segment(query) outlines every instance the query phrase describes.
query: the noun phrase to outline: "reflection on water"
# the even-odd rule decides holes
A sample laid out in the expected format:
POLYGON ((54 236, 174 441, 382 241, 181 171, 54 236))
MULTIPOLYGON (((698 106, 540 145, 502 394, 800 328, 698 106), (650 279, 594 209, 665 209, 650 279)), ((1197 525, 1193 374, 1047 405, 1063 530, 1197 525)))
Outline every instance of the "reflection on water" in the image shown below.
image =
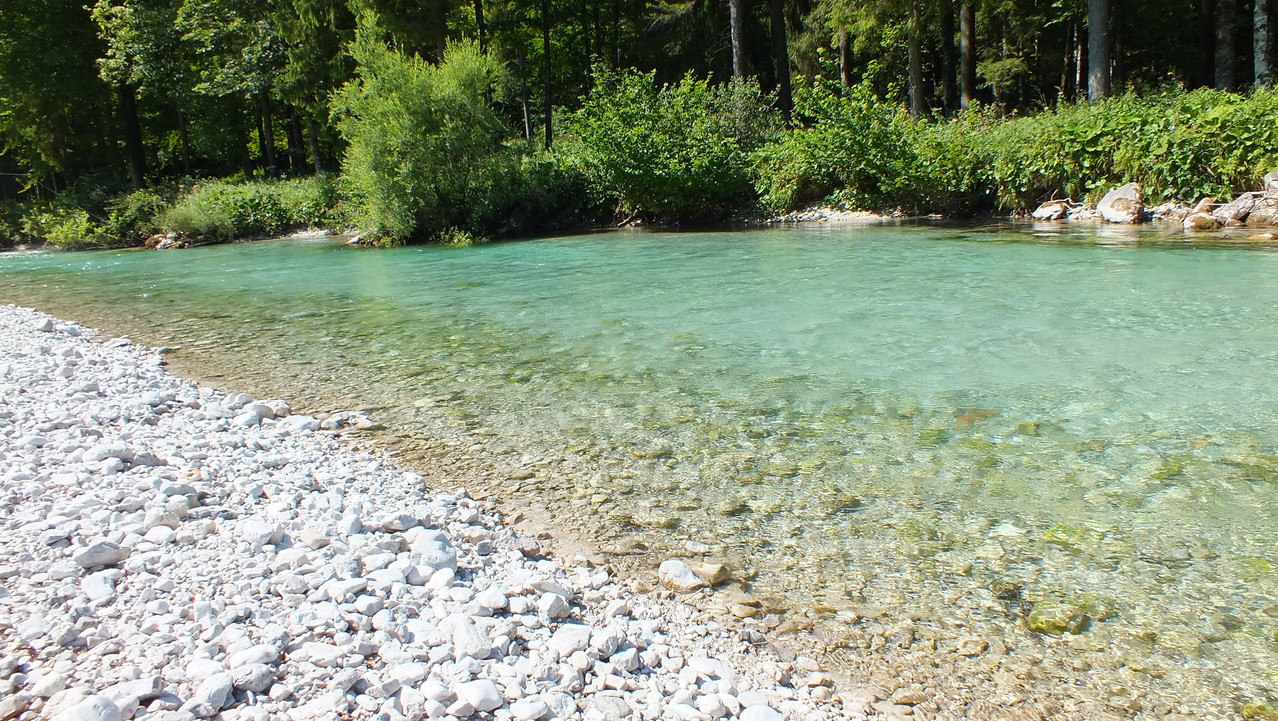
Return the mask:
POLYGON ((1059 649, 1112 670, 1146 669, 1136 682, 1146 699, 1110 703, 1127 716, 1176 706, 1216 716, 1271 696, 1278 675, 1278 256, 1255 248, 1188 248, 1130 231, 1101 241, 1061 227, 857 227, 697 234, 620 233, 454 249, 356 250, 328 241, 284 241, 167 253, 24 254, 0 257, 0 301, 31 304, 83 320, 131 329, 219 364, 250 364, 282 387, 361 399, 405 435, 426 434, 428 418, 443 414, 491 451, 525 464, 555 458, 570 470, 522 482, 572 523, 588 517, 612 548, 704 544, 707 553, 726 559, 762 593, 777 593, 857 632, 875 619, 908 620, 934 630, 940 644, 986 637, 1010 656, 1044 642, 1027 627, 1055 609, 1080 635, 1059 649))

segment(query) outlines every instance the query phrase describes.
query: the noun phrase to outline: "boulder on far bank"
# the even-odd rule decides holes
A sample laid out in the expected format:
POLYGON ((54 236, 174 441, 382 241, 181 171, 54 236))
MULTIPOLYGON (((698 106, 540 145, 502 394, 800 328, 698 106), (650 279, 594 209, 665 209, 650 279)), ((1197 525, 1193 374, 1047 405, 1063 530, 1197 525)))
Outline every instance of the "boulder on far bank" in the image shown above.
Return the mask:
POLYGON ((1246 226, 1251 227, 1278 227, 1278 193, 1267 193, 1256 197, 1251 211, 1246 220, 1246 226))
POLYGON ((1223 224, 1220 220, 1210 213, 1200 212, 1194 212, 1183 219, 1183 226, 1189 230, 1215 230, 1221 228, 1223 224))
POLYGON ((1272 171, 1264 176, 1262 183, 1262 188, 1263 192, 1273 194, 1278 194, 1278 171, 1272 171))
POLYGON ((1213 215, 1225 225, 1239 225, 1247 221, 1248 217, 1256 205, 1257 193, 1245 192, 1232 201, 1217 208, 1213 211, 1213 215))
POLYGON ((1034 219, 1039 220, 1053 221, 1064 219, 1069 213, 1074 204, 1069 199, 1063 200, 1052 200, 1045 202, 1038 207, 1031 215, 1034 219))
POLYGON ((1130 183, 1109 191, 1102 199, 1096 209, 1103 219, 1110 223, 1127 224, 1139 223, 1142 219, 1144 210, 1144 197, 1141 185, 1134 183, 1130 183))

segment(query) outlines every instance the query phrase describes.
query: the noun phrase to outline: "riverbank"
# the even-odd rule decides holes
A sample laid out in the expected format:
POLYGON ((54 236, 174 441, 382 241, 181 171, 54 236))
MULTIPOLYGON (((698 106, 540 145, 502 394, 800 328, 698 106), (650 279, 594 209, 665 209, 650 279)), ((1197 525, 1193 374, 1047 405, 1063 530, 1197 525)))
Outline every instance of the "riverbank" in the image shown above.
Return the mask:
POLYGON ((542 557, 537 542, 514 533, 488 503, 474 499, 444 478, 424 478, 321 427, 321 420, 291 413, 287 403, 220 393, 167 374, 160 353, 117 339, 100 342, 92 331, 25 308, 0 307, 1 454, 5 460, 3 546, 21 550, 0 563, 3 686, 0 701, 3 718, 113 719, 417 718, 542 719, 680 718, 799 719, 866 718, 864 695, 843 707, 814 660, 783 661, 757 645, 761 637, 733 632, 691 606, 625 588, 605 566, 568 566, 542 557))

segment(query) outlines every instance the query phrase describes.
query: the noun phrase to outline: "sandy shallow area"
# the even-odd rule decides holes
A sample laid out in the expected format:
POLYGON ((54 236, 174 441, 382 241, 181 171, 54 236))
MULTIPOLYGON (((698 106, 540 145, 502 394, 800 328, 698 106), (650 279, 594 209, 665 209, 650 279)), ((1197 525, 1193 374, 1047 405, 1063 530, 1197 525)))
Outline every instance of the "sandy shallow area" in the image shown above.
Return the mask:
MULTIPOLYGON (((771 648, 763 635, 706 610, 709 588, 685 596, 625 574, 589 554, 545 554, 556 539, 518 533, 492 502, 474 497, 447 475, 428 477, 400 466, 385 451, 360 447, 364 416, 348 413, 320 418, 293 412, 287 401, 225 393, 167 373, 161 353, 32 310, 4 305, 0 310, 0 606, 0 719, 365 719, 668 719, 811 720, 908 716, 928 697, 916 688, 840 687, 815 658, 771 648)), ((669 584, 696 587, 705 583, 678 564, 662 568, 669 584)))

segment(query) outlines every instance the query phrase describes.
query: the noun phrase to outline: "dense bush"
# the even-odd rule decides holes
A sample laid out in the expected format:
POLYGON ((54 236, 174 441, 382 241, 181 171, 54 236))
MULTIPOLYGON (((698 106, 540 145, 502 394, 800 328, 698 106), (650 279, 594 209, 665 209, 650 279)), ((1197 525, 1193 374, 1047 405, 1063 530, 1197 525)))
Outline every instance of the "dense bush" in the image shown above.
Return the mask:
POLYGON ((899 203, 915 191, 914 175, 918 161, 910 141, 918 130, 901 109, 877 99, 868 87, 861 86, 849 89, 840 96, 826 85, 799 89, 795 98, 795 110, 802 123, 778 140, 762 148, 757 155, 758 169, 757 188, 765 204, 773 209, 787 209, 823 199, 838 205, 855 208, 875 208, 899 203))
POLYGON ((840 97, 825 87, 801 92, 798 105, 807 122, 761 150, 757 186, 768 205, 782 210, 818 200, 863 209, 901 208, 924 212, 964 213, 998 208, 1007 211, 1030 208, 1051 196, 1095 201, 1107 189, 1126 182, 1139 182, 1151 200, 1194 200, 1207 194, 1221 198, 1255 187, 1259 178, 1278 164, 1278 92, 1269 89, 1245 96, 1209 90, 1169 90, 1149 96, 1124 95, 1093 104, 1067 104, 1023 117, 999 118, 989 109, 976 108, 949 119, 911 120, 899 109, 884 104, 864 89, 855 88, 840 97))
POLYGON ((613 200, 623 213, 648 215, 667 220, 702 220, 750 203, 752 191, 752 152, 779 132, 778 118, 755 83, 738 80, 718 85, 690 77, 669 85, 656 85, 653 74, 630 71, 618 74, 601 73, 583 108, 571 118, 565 161, 585 172, 602 196, 613 200))
POLYGON ((989 155, 979 161, 990 169, 990 183, 1004 208, 1028 207, 1050 194, 1096 200, 1108 187, 1127 182, 1141 183, 1149 199, 1192 201, 1206 194, 1224 198, 1253 187, 1278 158, 1278 94, 1263 90, 1247 97, 1211 90, 1188 92, 1170 90, 1151 96, 1124 95, 1096 104, 1064 105, 1033 116, 1014 119, 993 127, 985 137, 989 155))
POLYGON ((333 100, 340 131, 348 143, 342 175, 356 210, 356 221, 368 236, 384 244, 402 243, 414 237, 433 240, 459 232, 484 235, 495 222, 502 208, 509 204, 519 171, 520 153, 503 142, 508 132, 487 98, 501 80, 499 64, 469 43, 450 44, 439 66, 391 48, 368 31, 362 31, 351 52, 358 65, 357 78, 344 86, 333 100))
POLYGON ((334 208, 339 204, 333 181, 322 176, 311 178, 277 181, 242 182, 210 181, 196 184, 170 205, 158 213, 154 223, 159 229, 215 240, 230 240, 249 237, 278 235, 293 229, 309 227, 326 227, 339 221, 334 208))
POLYGON ((107 237, 89 213, 82 208, 63 202, 56 201, 48 203, 37 203, 28 208, 22 220, 21 231, 25 238, 31 240, 41 240, 63 248, 74 249, 109 247, 111 239, 107 237))

